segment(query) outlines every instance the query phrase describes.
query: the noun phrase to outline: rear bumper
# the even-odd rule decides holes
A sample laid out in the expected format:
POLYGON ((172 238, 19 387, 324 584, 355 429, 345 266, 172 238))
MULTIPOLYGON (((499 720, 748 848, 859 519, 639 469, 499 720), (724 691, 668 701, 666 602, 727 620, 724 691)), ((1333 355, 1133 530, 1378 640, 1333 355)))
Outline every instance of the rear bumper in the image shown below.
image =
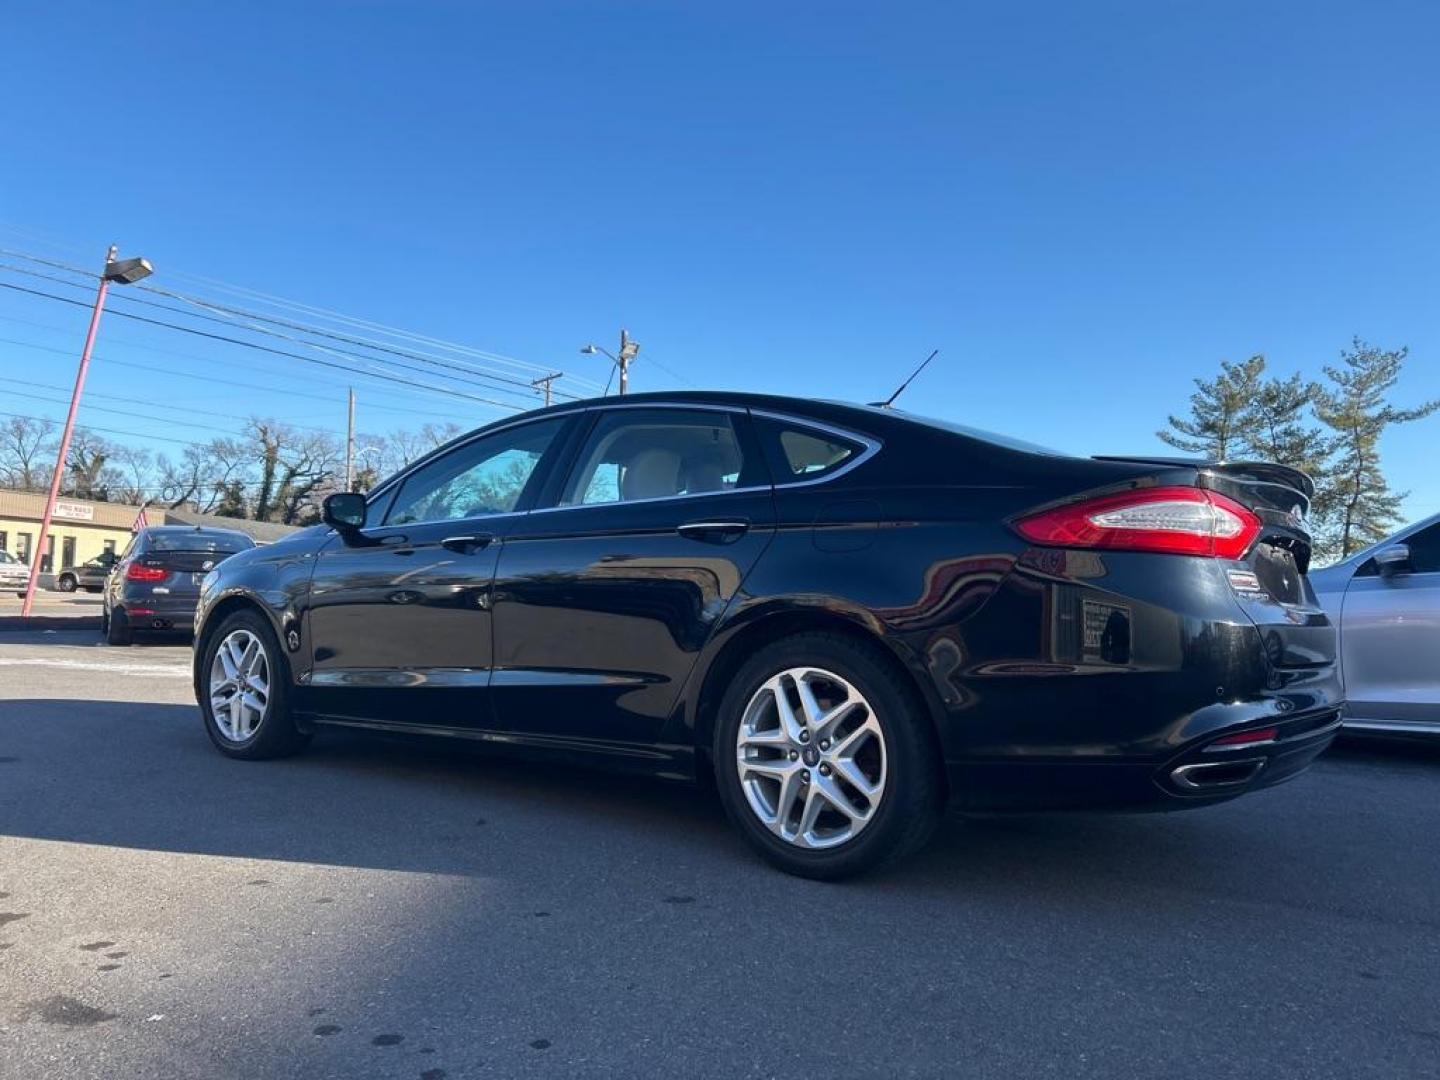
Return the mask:
POLYGON ((1299 772, 1334 739, 1343 702, 1332 627, 1319 610, 1304 606, 1241 606, 1220 561, 1121 553, 1029 552, 969 619, 910 636, 911 655, 920 658, 935 695, 937 727, 956 806, 977 809, 1038 809, 1067 807, 1176 808, 1214 802, 1283 781, 1299 772), (1224 751, 1207 749, 1219 739, 1266 727, 1278 729, 1273 743, 1224 751))
POLYGON ((125 613, 132 629, 139 631, 149 630, 193 633, 198 597, 182 598, 137 598, 122 602, 119 606, 125 613))
POLYGON ((953 804, 960 810, 1176 810, 1214 804, 1275 785, 1296 777, 1330 746, 1342 727, 1337 709, 1328 709, 1278 723, 1276 739, 1259 746, 1213 747, 1214 739, 1204 739, 1162 762, 1093 759, 1001 760, 949 763, 947 767, 953 804))

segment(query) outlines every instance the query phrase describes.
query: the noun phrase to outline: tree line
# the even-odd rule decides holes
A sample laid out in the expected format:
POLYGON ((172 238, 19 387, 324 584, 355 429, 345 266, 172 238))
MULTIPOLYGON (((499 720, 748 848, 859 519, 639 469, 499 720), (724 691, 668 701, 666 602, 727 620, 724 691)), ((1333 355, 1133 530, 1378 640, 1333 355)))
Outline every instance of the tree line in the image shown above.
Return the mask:
POLYGON ((1389 400, 1409 353, 1407 347, 1388 351, 1357 338, 1340 353, 1339 362, 1322 368, 1322 380, 1308 380, 1298 373, 1282 377, 1269 374, 1265 357, 1257 354, 1242 362, 1222 361, 1218 375, 1210 379, 1196 379, 1187 415, 1172 415, 1157 437, 1175 448, 1216 460, 1263 460, 1295 467, 1310 475, 1316 486, 1309 522, 1321 559, 1343 558, 1383 538, 1400 523, 1400 506, 1407 493, 1393 490, 1381 468, 1380 439, 1392 427, 1424 418, 1440 408, 1440 399, 1404 409, 1389 400))
MULTIPOLYGON (((344 442, 337 435, 260 417, 249 417, 238 435, 216 437, 204 443, 187 444, 179 454, 157 453, 143 447, 115 441, 82 426, 73 432, 60 491, 66 497, 139 505, 150 504, 238 518, 301 525, 317 522, 322 498, 344 486, 344 442)), ((0 429, 0 487, 36 492, 49 491, 61 430, 54 421, 12 416, 0 429)), ((429 423, 416 430, 399 430, 383 435, 358 435, 353 488, 362 492, 422 454, 460 434, 458 425, 429 423)))

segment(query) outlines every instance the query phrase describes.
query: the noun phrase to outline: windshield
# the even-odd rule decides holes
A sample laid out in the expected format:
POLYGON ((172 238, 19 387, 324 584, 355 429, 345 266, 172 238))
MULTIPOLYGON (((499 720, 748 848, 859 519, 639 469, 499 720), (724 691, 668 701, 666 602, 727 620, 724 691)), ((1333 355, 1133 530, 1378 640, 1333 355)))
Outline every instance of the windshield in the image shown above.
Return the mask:
POLYGON ((1056 456, 1066 456, 1063 452, 1046 446, 958 423, 919 415, 894 408, 894 412, 910 420, 953 433, 991 443, 1012 450, 1056 456))
POLYGON ((254 547, 253 542, 248 538, 240 535, 191 532, 176 533, 155 533, 148 536, 145 551, 150 552, 197 552, 231 554, 254 547))
POLYGON ((0 564, 5 564, 18 563, 19 560, 3 549, 0 549, 0 564))

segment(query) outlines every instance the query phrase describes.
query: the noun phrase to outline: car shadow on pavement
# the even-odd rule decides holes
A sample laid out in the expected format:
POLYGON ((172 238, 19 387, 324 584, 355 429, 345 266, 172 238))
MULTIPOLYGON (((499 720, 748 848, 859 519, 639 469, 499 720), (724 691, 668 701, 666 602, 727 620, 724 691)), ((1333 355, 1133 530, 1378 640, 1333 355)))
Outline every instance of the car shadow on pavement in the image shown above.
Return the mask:
POLYGON ((713 798, 692 786, 512 759, 457 741, 325 731, 300 755, 279 761, 239 762, 220 756, 205 734, 198 709, 192 705, 57 699, 0 700, 0 835, 167 851, 464 875, 489 875, 520 860, 533 860, 564 837, 678 852, 702 843, 737 850, 713 798))
MULTIPOLYGON (((302 755, 280 761, 242 762, 224 758, 210 745, 194 705, 34 699, 0 701, 0 835, 154 850, 479 877, 524 877, 542 882, 595 871, 596 866, 709 866, 729 874, 769 874, 730 830, 713 794, 688 785, 506 758, 471 743, 324 731, 302 755)), ((1058 814, 948 819, 934 843, 918 857, 866 879, 868 887, 1011 897, 1062 889, 1072 897, 1108 893, 1119 881, 1152 889, 1221 895, 1252 890, 1258 899, 1273 899, 1296 882, 1255 868, 1300 862, 1307 895, 1329 891, 1330 836, 1352 832, 1355 808, 1368 789, 1367 774, 1383 774, 1413 788, 1428 804, 1437 759, 1429 750, 1381 755, 1369 746, 1343 749, 1297 781, 1221 806, 1175 814, 1143 815, 1058 814)), ((1350 856, 1374 861, 1377 888, 1390 875, 1378 845, 1350 856)))

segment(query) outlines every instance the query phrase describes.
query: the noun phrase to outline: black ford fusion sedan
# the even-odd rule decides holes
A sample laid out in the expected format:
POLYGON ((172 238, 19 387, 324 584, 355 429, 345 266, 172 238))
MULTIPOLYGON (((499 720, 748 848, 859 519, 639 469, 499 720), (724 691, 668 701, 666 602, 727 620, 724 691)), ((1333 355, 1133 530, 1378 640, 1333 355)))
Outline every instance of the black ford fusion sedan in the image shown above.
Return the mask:
POLYGON ((1341 700, 1334 631, 1307 584, 1309 479, 1283 466, 1142 458, 1072 458, 998 436, 884 409, 755 395, 691 392, 575 402, 492 424, 437 450, 366 495, 331 495, 324 525, 228 559, 203 580, 193 678, 209 735, 223 754, 250 759, 292 753, 325 726, 428 733, 680 779, 712 776, 734 825, 762 855, 797 875, 841 878, 920 847, 947 805, 961 809, 1176 808, 1206 805, 1276 783, 1299 773, 1335 736, 1341 700))

